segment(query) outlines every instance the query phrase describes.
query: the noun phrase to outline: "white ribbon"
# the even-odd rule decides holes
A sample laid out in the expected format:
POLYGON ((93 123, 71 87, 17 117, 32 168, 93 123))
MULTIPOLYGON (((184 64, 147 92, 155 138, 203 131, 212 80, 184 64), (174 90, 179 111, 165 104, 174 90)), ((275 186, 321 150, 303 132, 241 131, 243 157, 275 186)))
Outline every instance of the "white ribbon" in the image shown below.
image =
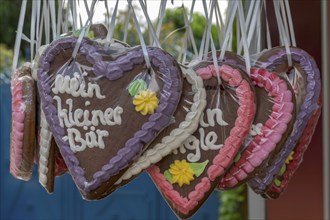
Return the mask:
POLYGON ((84 27, 82 29, 77 41, 74 49, 72 54, 72 58, 75 59, 76 56, 80 47, 82 40, 86 33, 88 33, 88 30, 93 17, 96 5, 98 2, 98 0, 93 0, 91 7, 90 13, 84 27))
POLYGON ((133 18, 136 28, 136 30, 138 34, 140 40, 141 46, 143 53, 147 68, 150 69, 151 67, 151 65, 147 49, 139 24, 135 13, 134 8, 132 4, 131 0, 127 0, 132 11, 133 18))
POLYGON ((233 22, 236 12, 238 5, 238 1, 229 1, 229 5, 227 11, 228 9, 228 15, 230 15, 228 18, 227 26, 225 34, 225 39, 221 48, 221 52, 219 58, 219 60, 223 60, 224 58, 225 52, 228 46, 229 40, 229 39, 232 35, 232 30, 233 22))
POLYGON ((23 28, 24 22, 24 20, 26 9, 27 0, 23 0, 22 3, 20 13, 19 21, 17 31, 16 39, 15 41, 14 54, 12 67, 12 71, 15 71, 17 67, 19 55, 21 41, 23 28))
POLYGON ((146 5, 144 4, 142 0, 139 0, 140 5, 143 13, 145 17, 148 24, 148 28, 150 36, 150 42, 152 42, 151 38, 152 40, 153 38, 154 42, 155 46, 159 48, 161 48, 161 46, 156 33, 153 27, 153 25, 147 11, 146 5))
POLYGON ((250 72, 251 64, 250 60, 249 49, 247 41, 246 31, 246 27, 244 19, 244 15, 242 3, 243 2, 239 1, 238 6, 238 12, 240 24, 241 31, 242 35, 242 39, 244 51, 244 55, 246 67, 246 71, 249 76, 250 76, 250 72))
POLYGON ((114 8, 111 19, 109 28, 107 29, 109 29, 106 37, 106 42, 105 46, 109 46, 110 43, 112 39, 114 31, 115 26, 115 22, 117 14, 119 0, 116 0, 115 8, 114 8))
POLYGON ((288 38, 289 38, 288 33, 289 32, 286 32, 284 27, 283 22, 280 15, 280 5, 279 7, 280 2, 277 0, 273 0, 274 8, 277 22, 280 36, 282 44, 284 44, 286 50, 288 61, 288 65, 291 66, 292 66, 292 57, 290 49, 290 44, 288 38))

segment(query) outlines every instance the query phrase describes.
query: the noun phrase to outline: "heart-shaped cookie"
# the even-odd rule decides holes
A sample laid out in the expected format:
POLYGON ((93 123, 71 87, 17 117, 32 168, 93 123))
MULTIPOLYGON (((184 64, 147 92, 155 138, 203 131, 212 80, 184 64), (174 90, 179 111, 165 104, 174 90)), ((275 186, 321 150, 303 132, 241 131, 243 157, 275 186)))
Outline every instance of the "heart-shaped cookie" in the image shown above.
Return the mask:
POLYGON ((297 145, 291 153, 283 165, 268 191, 262 195, 262 197, 275 199, 279 197, 285 190, 287 188, 290 181, 296 171, 303 160, 303 156, 307 148, 310 143, 312 138, 319 118, 321 113, 322 107, 322 95, 319 95, 318 106, 309 120, 305 129, 297 145))
MULTIPOLYGON (((253 177, 254 173, 257 173, 262 166, 267 160, 270 155, 281 147, 292 130, 294 115, 294 96, 290 85, 286 80, 279 77, 275 73, 271 73, 264 69, 258 69, 254 68, 250 70, 250 77, 252 82, 255 86, 255 91, 257 106, 256 115, 248 138, 242 147, 232 166, 225 174, 218 185, 218 189, 223 190, 235 187, 246 182, 249 178, 253 177)), ((226 51, 223 59, 227 63, 245 70, 246 68, 244 58, 232 52, 226 51)), ((217 51, 217 56, 219 57, 221 51, 217 51)), ((208 59, 212 60, 211 54, 209 54, 208 59)))
POLYGON ((206 93, 204 88, 202 79, 196 75, 195 71, 190 68, 181 67, 183 75, 183 86, 181 99, 174 114, 174 122, 164 129, 150 145, 150 147, 136 160, 116 183, 114 187, 117 188, 121 185, 123 185, 130 181, 144 170, 148 168, 151 165, 156 163, 176 149, 194 132, 195 132, 198 126, 200 116, 206 105, 206 93))
MULTIPOLYGON (((38 121, 38 135, 37 150, 38 152, 37 159, 39 178, 39 183, 45 188, 48 193, 52 193, 54 189, 54 184, 55 176, 59 176, 67 172, 67 167, 55 141, 49 127, 48 123, 45 118, 44 113, 40 106, 40 102, 41 101, 37 100, 39 120, 38 121)), ((105 26, 101 24, 92 24, 88 36, 93 39, 101 43, 107 43, 103 40, 107 34, 107 30, 105 26)), ((32 68, 32 76, 37 82, 37 74, 40 56, 44 51, 48 45, 44 45, 39 48, 33 61, 32 68)), ((120 49, 129 46, 116 40, 109 47, 112 51, 116 51, 120 49)), ((80 35, 80 29, 78 31, 61 35, 61 37, 76 35, 80 35)))
POLYGON ((250 178, 259 170, 273 152, 280 149, 285 142, 292 130, 295 117, 295 101, 293 92, 290 88, 290 84, 283 79, 282 79, 275 73, 268 72, 266 69, 260 69, 252 68, 250 72, 250 77, 252 82, 255 86, 257 101, 257 105, 256 116, 250 131, 251 139, 248 144, 242 151, 231 168, 229 169, 221 180, 218 188, 222 190, 235 187, 245 182, 250 178))
POLYGON ((249 181, 249 185, 255 192, 260 194, 266 192, 288 157, 296 145, 304 130, 310 118, 317 107, 317 101, 320 95, 320 74, 316 64, 312 57, 306 52, 298 48, 290 48, 292 60, 292 66, 288 66, 288 56, 284 47, 276 47, 265 52, 260 56, 258 64, 261 68, 265 68, 271 71, 277 72, 281 76, 287 79, 290 83, 295 93, 296 101, 296 111, 297 113, 292 132, 283 146, 274 156, 272 156, 261 172, 249 181))
POLYGON ((181 70, 175 60, 168 54, 157 48, 148 48, 151 65, 151 71, 147 70, 142 50, 141 48, 134 48, 119 54, 110 54, 111 50, 86 39, 82 40, 76 58, 72 61, 72 54, 78 39, 70 37, 54 41, 43 54, 39 62, 38 83, 42 106, 47 120, 64 159, 73 178, 83 197, 90 200, 99 199, 105 196, 107 191, 118 179, 138 155, 142 153, 159 132, 169 124, 179 101, 182 87, 181 70), (141 81, 135 82, 136 76, 144 76, 146 87, 133 97, 128 88, 130 84, 139 85, 141 81))
POLYGON ((219 84, 217 72, 212 62, 202 62, 194 68, 198 74, 202 77, 206 91, 207 105, 200 119, 199 126, 196 132, 191 135, 178 149, 155 165, 149 168, 148 172, 161 193, 178 217, 184 219, 188 218, 193 215, 208 197, 216 186, 220 178, 231 164, 245 138, 249 132, 255 111, 254 94, 249 80, 245 73, 226 64, 219 64, 219 76, 221 80, 221 84, 219 84))
POLYGON ((36 117, 36 89, 35 82, 31 76, 31 69, 29 63, 25 63, 23 66, 15 71, 11 82, 12 104, 12 122, 11 131, 10 154, 10 173, 16 178, 28 181, 32 175, 32 171, 34 163, 35 141, 36 117))

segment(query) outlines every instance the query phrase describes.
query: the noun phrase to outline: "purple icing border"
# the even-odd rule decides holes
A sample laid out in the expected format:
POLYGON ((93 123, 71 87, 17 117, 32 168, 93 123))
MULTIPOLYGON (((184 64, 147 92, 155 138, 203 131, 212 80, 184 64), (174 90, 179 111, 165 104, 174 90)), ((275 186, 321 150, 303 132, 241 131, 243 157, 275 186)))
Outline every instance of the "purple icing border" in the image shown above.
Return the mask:
MULTIPOLYGON (((54 41, 45 51, 39 61, 38 80, 38 87, 42 101, 42 106, 47 120, 50 125, 52 131, 70 172, 78 187, 85 192, 89 192, 98 188, 102 183, 107 181, 110 177, 119 173, 123 168, 127 167, 134 157, 138 155, 142 150, 145 144, 153 140, 157 134, 171 121, 171 117, 175 111, 180 99, 182 87, 181 70, 175 60, 171 56, 160 49, 156 48, 148 48, 149 57, 152 65, 158 68, 164 83, 159 105, 155 113, 149 117, 148 121, 142 125, 142 129, 136 132, 133 137, 126 142, 124 147, 119 150, 116 156, 110 159, 109 163, 104 165, 100 171, 94 173, 92 181, 88 182, 84 176, 84 172, 83 168, 79 166, 79 162, 77 158, 71 150, 67 141, 63 141, 61 137, 65 134, 65 129, 60 127, 55 104, 50 92, 49 77, 48 73, 50 64, 61 51, 66 49, 73 48, 77 42, 76 38, 70 37, 54 41)), ((80 54, 86 55, 86 59, 93 64, 94 73, 99 76, 104 76, 111 80, 115 80, 121 78, 125 72, 133 69, 137 65, 144 65, 145 63, 141 48, 134 48, 127 53, 119 56, 114 61, 108 62, 103 62, 101 54, 98 53, 97 47, 89 44, 90 41, 83 39, 79 51, 80 54)))
MULTIPOLYGON (((321 87, 320 74, 319 70, 314 60, 308 53, 301 49, 292 47, 290 48, 292 55, 293 65, 298 64, 305 70, 307 82, 306 87, 306 95, 304 101, 301 106, 297 114, 292 133, 288 138, 281 150, 276 156, 275 160, 264 169, 262 175, 257 176, 248 182, 248 185, 257 193, 263 193, 272 182, 274 178, 278 173, 284 163, 286 159, 294 148, 302 134, 303 131, 306 126, 309 119, 312 115, 314 111, 317 107, 317 101, 320 94, 321 87)), ((268 57, 268 61, 261 64, 260 68, 265 68, 273 72, 276 66, 287 60, 287 54, 285 48, 281 46, 281 50, 274 54, 268 57)), ((273 48, 278 50, 278 48, 273 48)))

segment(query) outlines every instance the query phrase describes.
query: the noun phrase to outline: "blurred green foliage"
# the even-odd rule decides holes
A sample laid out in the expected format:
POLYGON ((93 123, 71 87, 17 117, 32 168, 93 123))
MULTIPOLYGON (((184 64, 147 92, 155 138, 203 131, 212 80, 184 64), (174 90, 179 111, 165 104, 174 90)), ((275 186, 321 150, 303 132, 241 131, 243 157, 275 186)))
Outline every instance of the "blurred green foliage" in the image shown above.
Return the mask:
POLYGON ((247 218, 246 214, 247 211, 245 206, 247 201, 246 192, 247 189, 245 184, 240 186, 229 190, 223 191, 219 193, 220 206, 219 215, 220 215, 219 220, 240 220, 245 219, 247 218))
POLYGON ((6 46, 5 44, 1 43, 0 44, 0 72, 1 72, 11 67, 13 58, 13 51, 6 46))

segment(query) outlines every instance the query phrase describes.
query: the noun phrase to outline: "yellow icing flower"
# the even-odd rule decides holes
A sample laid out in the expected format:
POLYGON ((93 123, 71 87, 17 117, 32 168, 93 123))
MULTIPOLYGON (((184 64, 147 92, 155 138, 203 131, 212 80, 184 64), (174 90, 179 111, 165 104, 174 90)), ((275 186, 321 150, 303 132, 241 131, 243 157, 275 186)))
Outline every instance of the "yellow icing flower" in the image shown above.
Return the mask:
POLYGON ((292 162, 293 158, 294 151, 292 151, 288 157, 285 162, 285 164, 289 164, 290 162, 291 160, 292 162))
POLYGON ((156 93, 148 90, 142 90, 144 91, 140 91, 140 93, 134 97, 133 104, 135 105, 135 109, 137 112, 141 112, 142 115, 153 114, 155 110, 158 106, 159 101, 156 95, 156 93))
POLYGON ((194 176, 193 178, 194 173, 190 165, 185 161, 187 160, 178 161, 180 160, 176 160, 173 162, 175 163, 170 165, 169 173, 171 174, 173 179, 172 178, 173 183, 178 183, 178 184, 181 188, 184 184, 189 185, 192 180, 194 180, 194 176))

